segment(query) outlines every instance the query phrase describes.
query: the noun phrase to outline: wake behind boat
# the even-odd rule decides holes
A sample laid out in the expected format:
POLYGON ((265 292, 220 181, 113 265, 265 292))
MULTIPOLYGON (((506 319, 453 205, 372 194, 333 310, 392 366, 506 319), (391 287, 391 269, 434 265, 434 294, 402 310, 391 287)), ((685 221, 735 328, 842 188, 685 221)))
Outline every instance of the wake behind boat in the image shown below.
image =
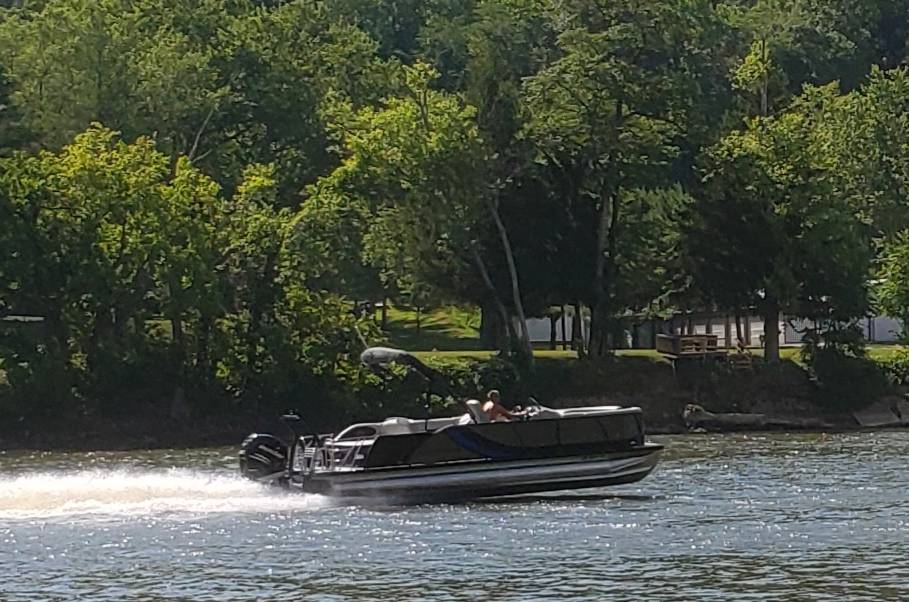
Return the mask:
MULTIPOLYGON (((492 422, 477 400, 468 400, 466 414, 447 418, 418 419, 394 417, 375 422, 353 424, 336 434, 320 435, 300 434, 300 418, 294 414, 283 417, 293 434, 289 443, 271 434, 252 434, 243 442, 240 453, 241 474, 259 482, 268 482, 306 492, 351 499, 398 502, 451 501, 635 483, 655 469, 662 446, 646 442, 641 408, 608 406, 554 409, 533 403, 518 421, 492 422)), ((425 377, 430 384, 426 399, 441 376, 415 357, 403 351, 371 347, 360 356, 367 365, 380 366, 392 363, 407 365, 425 377)))

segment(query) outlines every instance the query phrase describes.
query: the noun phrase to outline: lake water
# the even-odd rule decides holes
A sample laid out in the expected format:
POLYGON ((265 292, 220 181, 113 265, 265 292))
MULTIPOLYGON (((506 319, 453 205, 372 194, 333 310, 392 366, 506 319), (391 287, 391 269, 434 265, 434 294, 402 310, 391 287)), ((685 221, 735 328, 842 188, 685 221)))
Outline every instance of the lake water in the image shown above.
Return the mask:
POLYGON ((408 600, 909 600, 909 432, 825 435, 751 435, 654 437, 668 447, 659 469, 639 484, 575 495, 525 497, 499 502, 407 507, 341 507, 322 497, 274 493, 236 478, 233 449, 91 454, 0 454, 0 600, 186 601, 408 600))

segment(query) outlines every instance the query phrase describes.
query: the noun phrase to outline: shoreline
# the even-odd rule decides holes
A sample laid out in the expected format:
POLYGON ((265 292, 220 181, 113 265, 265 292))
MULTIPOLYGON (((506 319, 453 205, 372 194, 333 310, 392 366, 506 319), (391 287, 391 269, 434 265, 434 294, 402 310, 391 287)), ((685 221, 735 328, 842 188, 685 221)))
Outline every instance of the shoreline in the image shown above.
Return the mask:
MULTIPOLYGON (((817 384, 805 368, 789 361, 744 371, 696 363, 675 366, 645 358, 623 357, 598 363, 539 360, 535 371, 525 379, 507 383, 507 373, 498 364, 483 388, 501 388, 506 405, 516 405, 531 395, 552 408, 611 405, 641 407, 648 435, 751 432, 804 433, 854 432, 909 428, 909 396, 905 387, 891 387, 882 394, 852 397, 853 402, 843 405, 817 384)), ((130 451, 150 449, 190 449, 237 446, 253 432, 283 434, 286 428, 278 422, 278 405, 246 407, 239 403, 219 411, 194 409, 205 407, 202 399, 176 406, 170 398, 125 404, 133 410, 111 414, 52 414, 43 419, 7 421, 0 432, 0 451, 130 451)), ((403 385, 384 394, 397 403, 387 408, 365 402, 345 413, 340 407, 303 404, 297 406, 311 430, 322 433, 337 432, 349 424, 380 419, 388 415, 411 416, 423 415, 422 394, 418 399, 403 385)), ((484 362, 478 361, 466 366, 442 361, 433 366, 449 376, 483 373, 484 362)), ((465 409, 456 402, 436 415, 459 415, 465 409)), ((480 394, 471 387, 459 391, 458 400, 480 394)), ((135 392, 123 391, 118 398, 125 400, 135 399, 135 392)))
MULTIPOLYGON (((267 427, 255 428, 251 422, 248 428, 236 423, 219 425, 206 421, 207 426, 195 428, 183 425, 158 423, 164 429, 157 433, 144 430, 125 435, 121 425, 110 424, 108 429, 74 433, 69 435, 24 433, 20 436, 0 435, 0 453, 46 452, 57 453, 126 452, 166 449, 183 449, 188 450, 221 447, 238 447, 247 435, 253 432, 281 432, 274 428, 267 427)), ((660 420, 648 421, 645 413, 646 436, 680 436, 742 434, 834 434, 909 430, 909 424, 896 422, 870 425, 847 421, 844 415, 824 426, 816 423, 788 427, 772 424, 762 428, 748 425, 723 427, 687 427, 681 418, 678 423, 668 423, 660 420)))

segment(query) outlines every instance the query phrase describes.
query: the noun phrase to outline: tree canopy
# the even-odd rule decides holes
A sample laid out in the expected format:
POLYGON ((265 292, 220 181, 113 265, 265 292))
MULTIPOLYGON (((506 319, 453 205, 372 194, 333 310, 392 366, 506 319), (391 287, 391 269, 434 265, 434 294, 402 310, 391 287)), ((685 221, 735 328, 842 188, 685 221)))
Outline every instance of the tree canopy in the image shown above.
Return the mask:
POLYGON ((774 359, 778 316, 789 315, 843 328, 878 308, 904 318, 909 312, 906 288, 909 74, 905 67, 909 1, 817 0, 468 0, 396 1, 35 0, 0 9, 0 314, 43 319, 40 337, 5 334, 0 346, 6 388, 22 392, 54 380, 56 397, 101 400, 114 365, 126 381, 157 362, 179 390, 216 391, 213 398, 253 403, 287 394, 303 380, 333 396, 353 382, 355 350, 381 336, 356 311, 362 301, 451 302, 481 306, 489 343, 528 367, 533 362, 527 320, 568 304, 591 318, 590 357, 605 356, 624 341, 622 330, 649 315, 696 308, 764 314, 768 359, 774 359))

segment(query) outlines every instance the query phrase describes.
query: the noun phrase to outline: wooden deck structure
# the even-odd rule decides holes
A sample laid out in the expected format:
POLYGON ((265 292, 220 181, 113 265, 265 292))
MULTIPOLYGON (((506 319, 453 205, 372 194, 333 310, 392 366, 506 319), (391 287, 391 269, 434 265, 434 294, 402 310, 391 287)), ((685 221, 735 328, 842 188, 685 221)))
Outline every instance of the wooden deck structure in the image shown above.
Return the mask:
POLYGON ((752 355, 746 351, 740 352, 732 352, 728 349, 719 347, 717 335, 669 335, 659 334, 656 339, 656 350, 667 357, 672 363, 674 369, 677 362, 684 360, 696 360, 707 361, 711 360, 728 361, 732 368, 738 370, 749 370, 753 368, 752 355))
POLYGON ((727 350, 718 348, 718 336, 710 334, 672 335, 659 334, 656 338, 656 350, 660 353, 675 358, 691 357, 722 356, 727 355, 727 350))

